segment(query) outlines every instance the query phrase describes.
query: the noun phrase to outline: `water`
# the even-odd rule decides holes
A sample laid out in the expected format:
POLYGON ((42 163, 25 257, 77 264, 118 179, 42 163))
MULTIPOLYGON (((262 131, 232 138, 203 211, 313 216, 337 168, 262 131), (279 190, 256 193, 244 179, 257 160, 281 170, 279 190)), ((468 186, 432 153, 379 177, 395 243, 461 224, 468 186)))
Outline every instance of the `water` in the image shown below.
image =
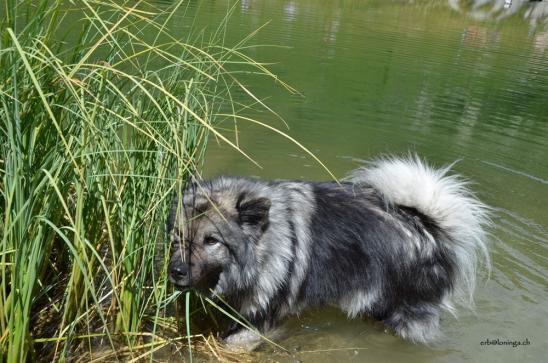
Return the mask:
MULTIPOLYGON (((365 159, 384 154, 415 152, 438 166, 459 160, 454 169, 472 180, 478 196, 495 209, 491 243, 492 270, 490 279, 482 272, 476 296, 476 314, 460 310, 459 321, 447 314, 441 325, 447 337, 436 347, 416 346, 387 334, 378 325, 360 320, 349 321, 335 309, 313 310, 288 321, 279 343, 295 354, 286 355, 267 348, 257 358, 266 360, 318 362, 345 361, 366 361, 449 362, 467 360, 488 362, 543 361, 548 357, 548 293, 548 27, 543 24, 548 8, 546 3, 527 4, 515 0, 508 10, 503 8, 505 1, 477 1, 477 8, 469 1, 322 1, 242 0, 234 11, 226 41, 229 46, 269 22, 249 43, 284 46, 251 48, 245 52, 260 61, 276 63, 270 69, 302 93, 292 95, 267 79, 242 76, 246 84, 280 114, 290 127, 286 132, 314 152, 336 176, 342 176, 365 159), (481 346, 482 340, 529 340, 531 345, 514 348, 506 346, 481 346)), ((226 145, 211 144, 205 164, 205 175, 255 175, 267 178, 329 179, 329 174, 301 150, 282 137, 256 125, 239 122, 239 143, 263 168, 257 167, 226 145)), ((225 1, 192 2, 186 16, 195 16, 199 27, 216 24, 228 9, 225 1)), ((268 113, 252 113, 256 117, 272 126, 285 127, 280 120, 268 113)), ((222 126, 232 128, 233 124, 227 121, 222 126)))

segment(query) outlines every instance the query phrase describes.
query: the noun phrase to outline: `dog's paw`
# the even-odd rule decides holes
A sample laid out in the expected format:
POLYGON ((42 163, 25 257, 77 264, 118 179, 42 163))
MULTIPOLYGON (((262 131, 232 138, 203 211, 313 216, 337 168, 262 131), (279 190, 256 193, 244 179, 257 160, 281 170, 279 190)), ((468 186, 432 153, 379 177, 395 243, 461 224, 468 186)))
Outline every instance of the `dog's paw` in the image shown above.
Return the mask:
POLYGON ((226 337, 223 342, 228 350, 235 352, 250 352, 257 348, 262 342, 261 337, 258 333, 252 331, 247 329, 242 329, 237 332, 226 337))

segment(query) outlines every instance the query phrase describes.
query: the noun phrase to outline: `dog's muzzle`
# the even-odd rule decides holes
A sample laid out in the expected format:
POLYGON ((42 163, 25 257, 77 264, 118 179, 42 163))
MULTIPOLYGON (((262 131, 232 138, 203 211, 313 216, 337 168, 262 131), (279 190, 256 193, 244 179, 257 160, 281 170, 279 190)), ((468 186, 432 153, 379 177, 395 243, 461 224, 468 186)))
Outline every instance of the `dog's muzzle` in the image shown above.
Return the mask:
POLYGON ((190 287, 190 269, 188 265, 184 264, 172 264, 169 268, 169 279, 177 288, 181 289, 185 289, 190 287))

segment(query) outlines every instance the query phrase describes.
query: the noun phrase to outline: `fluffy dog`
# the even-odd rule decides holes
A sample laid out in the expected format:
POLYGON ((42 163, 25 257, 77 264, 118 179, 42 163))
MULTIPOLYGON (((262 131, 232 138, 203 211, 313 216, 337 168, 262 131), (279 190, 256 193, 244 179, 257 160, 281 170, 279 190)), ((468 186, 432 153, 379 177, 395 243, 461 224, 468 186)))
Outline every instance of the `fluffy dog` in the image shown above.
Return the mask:
MULTIPOLYGON (((440 314, 443 309, 453 313, 457 304, 471 305, 474 288, 478 254, 488 259, 485 243, 485 227, 488 223, 487 208, 469 190, 466 183, 455 175, 448 175, 449 167, 435 170, 416 158, 384 159, 354 171, 342 183, 281 180, 269 181, 248 178, 222 177, 188 186, 174 202, 168 224, 172 245, 172 254, 169 270, 170 281, 180 289, 191 287, 220 294, 262 333, 268 333, 283 317, 298 313, 307 306, 337 305, 351 317, 365 315, 375 318, 390 327, 397 335, 415 342, 429 343, 439 335, 440 314)), ((244 329, 229 336, 227 342, 250 349, 259 341, 258 335, 244 329)))

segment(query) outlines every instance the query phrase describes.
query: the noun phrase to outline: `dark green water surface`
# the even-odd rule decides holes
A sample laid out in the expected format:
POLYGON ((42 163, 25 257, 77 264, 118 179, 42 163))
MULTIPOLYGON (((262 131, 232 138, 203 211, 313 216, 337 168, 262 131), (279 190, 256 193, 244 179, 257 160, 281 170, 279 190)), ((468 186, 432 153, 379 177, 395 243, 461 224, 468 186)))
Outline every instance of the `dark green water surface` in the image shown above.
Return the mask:
MULTIPOLYGON (((459 160, 453 169, 476 182, 473 187, 481 199, 495 208, 491 241, 492 272, 489 281, 485 272, 481 272, 476 295, 476 313, 460 310, 458 320, 449 315, 443 317, 442 328, 446 337, 434 347, 413 345, 384 332, 382 328, 361 319, 350 321, 335 309, 313 310, 288 321, 279 343, 292 352, 293 356, 266 349, 261 358, 283 361, 326 362, 338 361, 373 362, 451 362, 464 360, 487 362, 546 361, 548 354, 548 277, 548 28, 534 14, 548 13, 548 5, 539 3, 536 8, 521 7, 502 10, 503 1, 487 1, 488 5, 474 9, 471 1, 395 1, 243 0, 236 5, 226 41, 229 46, 269 22, 249 43, 283 46, 251 48, 246 53, 260 61, 276 63, 270 66, 274 73, 300 91, 303 95, 291 95, 268 79, 242 76, 248 86, 290 124, 286 132, 309 148, 340 178, 363 160, 383 154, 415 152, 437 166, 459 160), (530 340, 529 346, 484 346, 482 340, 497 339, 502 340, 530 340)), ((238 123, 240 145, 261 165, 260 169, 226 145, 217 145, 212 138, 205 165, 206 178, 221 174, 258 176, 269 178, 329 179, 329 175, 312 159, 285 139, 266 129, 242 121, 238 123)), ((227 1, 196 1, 187 8, 187 17, 196 17, 197 27, 213 26, 227 13, 227 1)), ((254 113, 254 118, 283 129, 283 123, 269 113, 254 113)))

